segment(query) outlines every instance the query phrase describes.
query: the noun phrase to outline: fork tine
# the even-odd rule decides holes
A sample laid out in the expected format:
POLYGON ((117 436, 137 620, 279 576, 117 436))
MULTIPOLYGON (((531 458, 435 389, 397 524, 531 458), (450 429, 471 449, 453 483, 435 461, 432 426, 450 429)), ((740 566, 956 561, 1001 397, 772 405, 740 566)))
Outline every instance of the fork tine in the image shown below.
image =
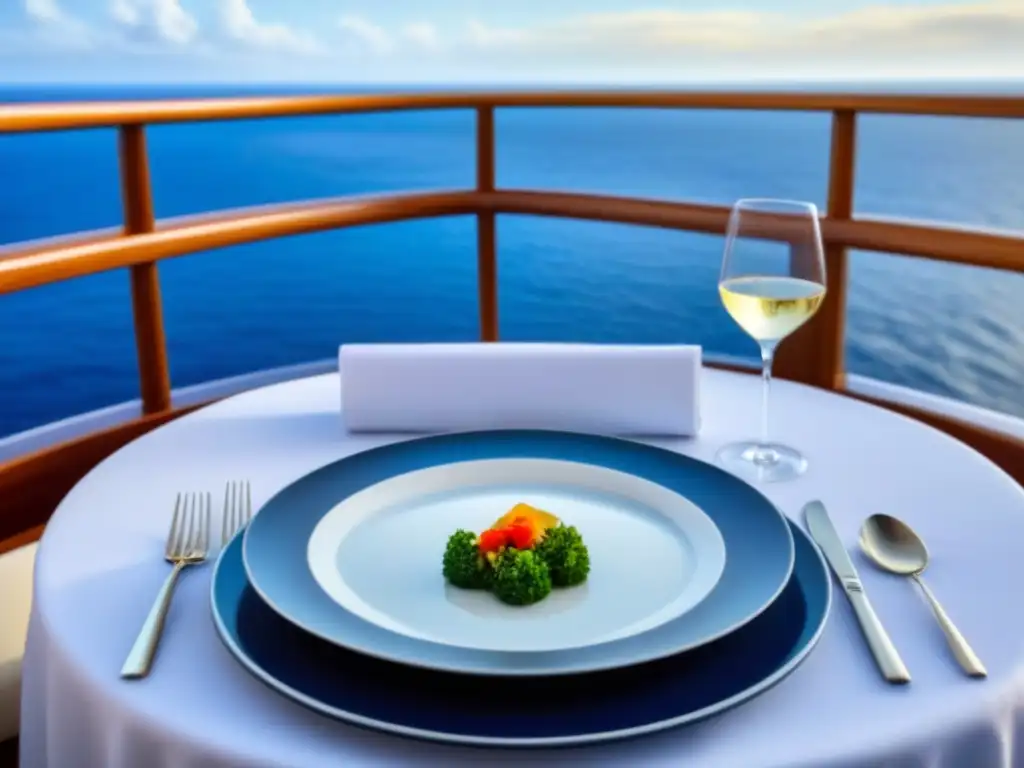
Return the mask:
POLYGON ((191 550, 195 553, 199 553, 203 551, 203 542, 205 530, 206 509, 205 494, 199 493, 197 497, 196 527, 194 544, 191 550))
POLYGON ((237 484, 233 481, 228 481, 225 486, 225 496, 222 529, 222 546, 226 546, 237 531, 238 527, 239 506, 238 491, 237 484))
POLYGON ((189 528, 192 494, 183 494, 182 498, 181 515, 172 553, 175 556, 180 556, 184 552, 187 545, 189 528))
POLYGON ((225 547, 230 541, 251 519, 252 513, 251 489, 249 481, 229 481, 225 484, 221 531, 221 546, 225 547))
POLYGON ((192 493, 192 499, 191 512, 189 520, 189 532, 188 541, 185 550, 185 554, 190 554, 195 553, 198 548, 201 529, 202 501, 202 495, 197 493, 192 493))
POLYGON ((192 505, 192 493, 183 493, 182 515, 178 532, 175 543, 174 552, 175 556, 179 557, 186 551, 190 534, 191 509, 192 505))
POLYGON ((202 553, 208 552, 210 544, 210 533, 212 505, 212 494, 208 491, 205 495, 205 509, 201 541, 202 553))
POLYGON ((241 489, 240 484, 236 481, 231 481, 232 489, 233 510, 232 521, 232 534, 236 533, 240 526, 242 514, 242 506, 241 489))
POLYGON ((192 545, 190 548, 191 553, 195 553, 199 552, 202 544, 203 525, 205 509, 204 498, 203 493, 196 493, 196 504, 194 521, 195 525, 194 529, 192 545))
POLYGON ((240 512, 239 503, 239 490, 236 481, 229 481, 231 492, 231 528, 230 530, 231 536, 234 536, 238 528, 238 520, 240 512))
POLYGON ((182 515, 182 493, 177 493, 176 500, 172 520, 166 543, 166 556, 170 557, 175 554, 175 548, 178 538, 182 515))
POLYGON ((231 532, 230 521, 230 484, 226 484, 224 494, 224 500, 221 531, 221 547, 227 546, 231 532))
POLYGON ((197 493, 190 493, 191 500, 189 520, 188 536, 185 547, 185 554, 194 551, 197 542, 197 538, 199 530, 199 516, 201 513, 201 494, 197 493))

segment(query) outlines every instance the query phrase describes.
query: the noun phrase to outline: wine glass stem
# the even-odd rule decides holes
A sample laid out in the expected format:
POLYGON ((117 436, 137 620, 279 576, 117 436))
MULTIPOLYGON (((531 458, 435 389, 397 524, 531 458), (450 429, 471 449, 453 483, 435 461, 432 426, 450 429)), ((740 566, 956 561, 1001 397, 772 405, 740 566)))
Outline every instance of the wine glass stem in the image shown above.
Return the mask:
POLYGON ((769 404, 771 384, 772 367, 775 350, 775 344, 761 344, 762 368, 762 402, 760 447, 762 452, 767 453, 769 442, 769 404))

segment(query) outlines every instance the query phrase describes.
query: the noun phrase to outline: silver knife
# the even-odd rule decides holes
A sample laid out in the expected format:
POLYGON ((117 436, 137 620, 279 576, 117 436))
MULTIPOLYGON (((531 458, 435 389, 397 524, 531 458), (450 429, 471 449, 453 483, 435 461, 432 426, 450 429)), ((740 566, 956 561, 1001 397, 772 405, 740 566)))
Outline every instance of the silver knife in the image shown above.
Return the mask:
POLYGON ((857 571, 824 506, 820 501, 813 501, 806 504, 803 511, 808 528, 837 577, 853 608, 868 645, 885 679, 892 683, 908 683, 912 678, 871 605, 864 590, 857 571))

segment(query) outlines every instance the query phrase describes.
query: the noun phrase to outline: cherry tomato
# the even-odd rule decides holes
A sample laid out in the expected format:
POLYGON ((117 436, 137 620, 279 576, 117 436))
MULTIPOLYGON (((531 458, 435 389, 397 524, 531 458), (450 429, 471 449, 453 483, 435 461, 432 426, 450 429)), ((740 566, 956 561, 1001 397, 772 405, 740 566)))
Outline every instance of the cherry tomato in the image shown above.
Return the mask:
POLYGON ((496 552, 502 547, 508 545, 508 531, 504 529, 490 529, 483 532, 479 538, 479 549, 483 552, 496 552))
POLYGON ((508 527, 508 538, 511 546, 521 550, 528 549, 533 545, 533 532, 532 527, 527 524, 521 523, 516 523, 508 527))

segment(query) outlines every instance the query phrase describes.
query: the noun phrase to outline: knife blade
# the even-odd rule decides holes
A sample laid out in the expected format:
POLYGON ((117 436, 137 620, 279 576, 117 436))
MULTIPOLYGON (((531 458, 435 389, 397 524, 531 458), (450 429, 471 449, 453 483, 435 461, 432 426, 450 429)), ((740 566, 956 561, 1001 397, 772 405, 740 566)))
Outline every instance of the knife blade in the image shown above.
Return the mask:
POLYGON ((809 531, 835 574, 852 606, 867 643, 884 678, 889 682, 897 684, 910 682, 910 674, 885 630, 866 595, 858 573, 823 504, 819 501, 812 501, 804 506, 803 512, 809 531))

